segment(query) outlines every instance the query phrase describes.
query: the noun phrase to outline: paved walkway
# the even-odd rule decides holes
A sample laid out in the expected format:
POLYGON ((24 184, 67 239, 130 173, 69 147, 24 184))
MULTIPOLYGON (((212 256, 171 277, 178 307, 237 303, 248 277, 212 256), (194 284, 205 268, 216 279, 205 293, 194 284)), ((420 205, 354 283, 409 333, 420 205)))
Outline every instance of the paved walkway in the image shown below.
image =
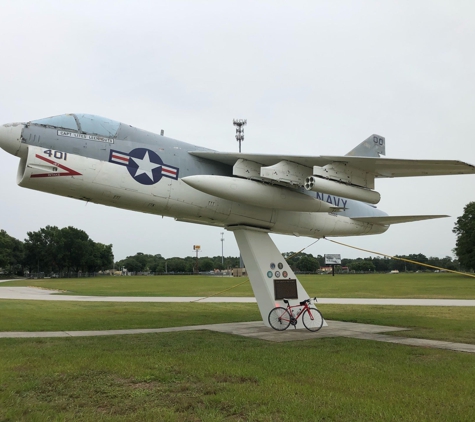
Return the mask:
POLYGON ((304 330, 296 330, 290 328, 283 332, 279 332, 265 326, 262 321, 252 322, 204 325, 152 329, 109 330, 95 331, 69 331, 47 332, 0 332, 0 338, 38 338, 71 337, 102 336, 159 333, 185 331, 208 330, 264 340, 274 342, 296 341, 329 337, 342 337, 369 340, 414 346, 442 349, 470 353, 475 353, 475 345, 395 336, 381 333, 409 330, 405 328, 383 326, 335 321, 328 321, 328 326, 315 333, 304 330))
MULTIPOLYGON (((256 303, 255 297, 212 297, 208 298, 200 297, 137 297, 105 296, 86 296, 57 294, 62 292, 55 290, 44 289, 33 287, 0 287, 0 299, 35 300, 60 301, 80 301, 103 302, 153 302, 157 303, 176 302, 192 302, 196 301, 204 303, 224 303, 228 302, 241 303, 256 303)), ((419 306, 475 306, 475 300, 443 299, 383 299, 361 298, 318 298, 318 304, 342 304, 367 305, 419 306)))

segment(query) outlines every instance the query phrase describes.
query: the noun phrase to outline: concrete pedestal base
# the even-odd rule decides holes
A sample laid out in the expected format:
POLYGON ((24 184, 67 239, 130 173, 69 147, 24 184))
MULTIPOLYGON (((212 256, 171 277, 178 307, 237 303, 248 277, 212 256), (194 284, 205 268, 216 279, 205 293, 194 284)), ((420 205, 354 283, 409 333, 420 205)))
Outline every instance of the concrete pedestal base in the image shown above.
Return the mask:
MULTIPOLYGON (((263 321, 266 326, 270 326, 268 320, 269 312, 276 306, 286 307, 282 299, 285 298, 289 299, 291 305, 297 305, 299 302, 309 298, 309 296, 266 231, 244 227, 229 229, 233 231, 240 250, 263 321)), ((304 328, 301 317, 299 318, 296 329, 304 328)), ((289 330, 294 329, 290 326, 289 330)))

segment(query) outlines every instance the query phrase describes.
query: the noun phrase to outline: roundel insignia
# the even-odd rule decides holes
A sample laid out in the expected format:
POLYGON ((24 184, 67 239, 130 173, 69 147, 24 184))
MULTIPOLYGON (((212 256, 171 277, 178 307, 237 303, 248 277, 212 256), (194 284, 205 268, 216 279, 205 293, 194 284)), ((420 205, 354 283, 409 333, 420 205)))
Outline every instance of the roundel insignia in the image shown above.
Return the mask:
POLYGON ((127 169, 132 177, 138 182, 145 185, 151 185, 157 183, 162 177, 162 168, 163 162, 159 156, 154 151, 143 148, 136 148, 129 153, 129 164, 127 165, 127 169))
POLYGON ((152 185, 160 181, 162 177, 166 177, 177 180, 179 169, 176 167, 165 164, 158 154, 152 150, 144 148, 136 148, 128 153, 111 150, 109 160, 109 162, 125 166, 134 180, 143 185, 152 185))

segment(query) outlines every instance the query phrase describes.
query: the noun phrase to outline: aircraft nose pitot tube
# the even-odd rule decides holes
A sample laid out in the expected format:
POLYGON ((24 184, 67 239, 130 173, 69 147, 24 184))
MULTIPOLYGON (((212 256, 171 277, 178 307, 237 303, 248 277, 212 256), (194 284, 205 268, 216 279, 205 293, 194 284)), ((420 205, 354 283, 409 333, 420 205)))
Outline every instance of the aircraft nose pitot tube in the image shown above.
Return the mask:
POLYGON ((27 147, 21 143, 21 135, 22 131, 25 126, 24 123, 8 123, 0 126, 0 147, 10 154, 20 157, 24 155, 27 151, 27 147))

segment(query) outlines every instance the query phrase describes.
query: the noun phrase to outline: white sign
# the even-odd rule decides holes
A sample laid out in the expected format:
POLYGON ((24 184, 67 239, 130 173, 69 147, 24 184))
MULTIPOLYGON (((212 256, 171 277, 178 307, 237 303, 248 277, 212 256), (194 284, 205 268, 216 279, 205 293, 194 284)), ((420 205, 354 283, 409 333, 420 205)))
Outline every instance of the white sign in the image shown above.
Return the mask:
POLYGON ((114 143, 114 139, 110 138, 93 135, 81 134, 82 133, 71 132, 60 130, 58 130, 57 133, 59 136, 75 138, 79 139, 88 140, 107 143, 113 144, 114 143))
POLYGON ((341 255, 339 254, 326 254, 324 255, 325 261, 325 265, 341 265, 341 255))

